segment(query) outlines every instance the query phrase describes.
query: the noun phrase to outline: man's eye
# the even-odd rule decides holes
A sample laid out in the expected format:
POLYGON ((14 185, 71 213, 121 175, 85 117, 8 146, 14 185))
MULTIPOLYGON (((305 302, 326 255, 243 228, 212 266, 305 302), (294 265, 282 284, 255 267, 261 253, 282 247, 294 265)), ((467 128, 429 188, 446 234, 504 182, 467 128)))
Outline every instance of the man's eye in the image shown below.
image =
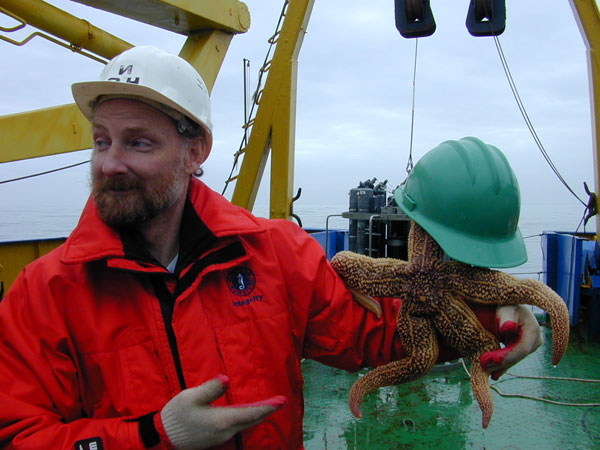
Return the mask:
POLYGON ((107 148, 109 144, 108 143, 106 140, 98 138, 97 137, 94 141, 94 148, 98 149, 102 149, 107 148))
POLYGON ((150 143, 148 141, 144 140, 138 140, 140 139, 131 141, 130 145, 135 148, 138 149, 146 149, 150 147, 150 143))

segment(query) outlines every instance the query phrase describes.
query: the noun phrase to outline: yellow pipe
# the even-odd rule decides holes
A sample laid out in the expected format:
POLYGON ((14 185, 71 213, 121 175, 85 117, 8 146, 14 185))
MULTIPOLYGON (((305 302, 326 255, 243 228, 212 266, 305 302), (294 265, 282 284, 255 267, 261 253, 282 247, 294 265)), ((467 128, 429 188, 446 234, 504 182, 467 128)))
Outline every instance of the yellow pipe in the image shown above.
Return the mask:
POLYGON ((110 59, 133 46, 129 43, 92 25, 87 21, 76 17, 62 10, 40 0, 0 0, 0 6, 20 18, 26 23, 66 41, 77 47, 85 49, 97 55, 110 59))
MULTIPOLYGON (((598 132, 600 129, 600 57, 599 53, 600 45, 600 14, 595 0, 570 0, 571 6, 579 27, 586 46, 588 60, 591 108, 592 118, 592 131, 594 151, 593 153, 595 172, 595 190, 598 210, 600 210, 600 141, 598 138, 598 132)), ((596 228, 598 234, 600 231, 600 215, 596 215, 596 228)))
POLYGON ((0 163, 69 152, 91 148, 92 141, 90 124, 80 112, 74 103, 22 113, 0 116, 0 163))

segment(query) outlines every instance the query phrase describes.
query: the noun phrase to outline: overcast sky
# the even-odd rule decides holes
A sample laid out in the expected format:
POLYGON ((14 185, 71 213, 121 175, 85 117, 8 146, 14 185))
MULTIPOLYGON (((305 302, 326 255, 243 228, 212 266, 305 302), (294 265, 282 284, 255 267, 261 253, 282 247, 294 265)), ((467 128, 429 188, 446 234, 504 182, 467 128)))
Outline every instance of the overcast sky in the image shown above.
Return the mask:
MULTIPOLYGON (((298 77, 295 187, 303 190, 301 202, 308 204, 347 204, 348 190, 367 178, 387 179, 393 187, 404 181, 410 140, 413 68, 415 41, 402 38, 395 28, 393 0, 316 0, 299 59, 298 77)), ((419 39, 413 150, 413 161, 443 141, 472 135, 500 148, 507 156, 519 179, 523 201, 574 202, 544 161, 524 123, 508 86, 493 39, 470 37, 464 25, 469 0, 443 0, 431 2, 438 29, 432 37, 419 39)), ((538 134, 558 169, 577 193, 584 198, 583 181, 593 186, 591 127, 585 47, 567 0, 507 0, 507 25, 500 41, 521 97, 538 134)), ((215 142, 212 153, 206 164, 204 181, 220 193, 242 136, 243 103, 242 58, 251 59, 251 84, 255 83, 283 2, 278 0, 246 0, 253 20, 248 33, 234 37, 212 94, 215 142)), ((37 37, 21 48, 0 41, 0 99, 0 116, 71 102, 70 86, 73 82, 97 78, 102 65, 37 37)), ((88 166, 30 180, 0 185, 0 197, 5 208, 23 205, 51 205, 80 208, 88 194, 88 166)), ((54 4, 136 45, 154 44, 177 53, 185 38, 68 1, 50 0, 54 4)), ((84 152, 0 165, 0 180, 87 160, 90 152, 84 152)), ((35 30, 29 27, 10 36, 20 40, 35 30)), ((0 14, 0 26, 14 26, 14 21, 0 14)), ((268 178, 264 178, 260 199, 264 202, 268 178)))

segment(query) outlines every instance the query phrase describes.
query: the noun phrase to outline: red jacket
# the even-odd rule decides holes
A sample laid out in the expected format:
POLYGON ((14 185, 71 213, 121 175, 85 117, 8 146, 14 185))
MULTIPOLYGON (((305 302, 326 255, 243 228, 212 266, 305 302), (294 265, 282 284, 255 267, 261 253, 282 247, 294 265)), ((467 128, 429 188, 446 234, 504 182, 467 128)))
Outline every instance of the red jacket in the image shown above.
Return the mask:
POLYGON ((385 323, 356 304, 328 263, 319 244, 290 221, 260 219, 231 204, 197 180, 192 182, 182 225, 179 261, 175 277, 153 259, 131 235, 119 235, 98 218, 93 201, 88 201, 78 225, 64 245, 26 267, 0 304, 0 447, 20 449, 144 449, 143 435, 151 413, 158 411, 180 390, 200 384, 222 373, 230 377, 230 389, 215 405, 250 403, 278 394, 288 397, 288 405, 222 447, 226 448, 283 449, 302 448, 303 397, 300 361, 303 356, 354 372, 364 366, 375 366, 403 356, 401 344, 393 339, 399 300, 384 302, 385 323))

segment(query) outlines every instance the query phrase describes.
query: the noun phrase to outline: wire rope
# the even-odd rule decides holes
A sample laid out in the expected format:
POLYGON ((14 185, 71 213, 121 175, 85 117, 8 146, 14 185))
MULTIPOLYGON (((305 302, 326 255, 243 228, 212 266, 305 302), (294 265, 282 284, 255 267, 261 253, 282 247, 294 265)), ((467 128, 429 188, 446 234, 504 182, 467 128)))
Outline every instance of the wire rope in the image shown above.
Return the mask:
POLYGON ((587 207, 587 203, 582 200, 573 190, 569 185, 553 162, 546 150, 533 125, 530 119, 526 109, 523 103, 517 88, 504 53, 498 36, 494 34, 493 36, 495 45, 505 74, 514 98, 527 127, 543 157, 551 169, 560 181, 575 198, 585 206, 587 207))
POLYGON ((417 63, 418 49, 418 38, 415 38, 414 63, 413 70, 412 93, 411 123, 410 132, 409 154, 406 169, 407 174, 410 174, 413 168, 412 150, 413 150, 414 125, 415 115, 416 84, 417 63))
POLYGON ((579 378, 569 377, 539 376, 534 376, 520 375, 507 372, 506 375, 512 376, 516 378, 535 379, 550 380, 567 381, 571 381, 591 383, 600 383, 600 379, 593 379, 579 378))
MULTIPOLYGON (((523 394, 512 394, 503 392, 495 385, 498 383, 489 385, 491 386, 489 387, 503 397, 514 398, 520 398, 537 401, 564 406, 591 407, 595 407, 600 406, 600 403, 584 403, 564 402, 523 394)), ((528 376, 516 375, 508 372, 504 375, 509 375, 515 378, 520 378, 544 380, 572 381, 594 383, 600 383, 600 380, 592 379, 586 379, 566 377, 536 376, 528 376)), ((461 358, 461 362, 464 370, 471 379, 471 374, 465 365, 464 358, 461 358)))
POLYGON ((68 169, 82 165, 90 162, 90 160, 86 160, 81 162, 61 167, 45 171, 24 176, 4 180, 0 180, 0 184, 3 184, 22 180, 36 177, 56 172, 68 169))

